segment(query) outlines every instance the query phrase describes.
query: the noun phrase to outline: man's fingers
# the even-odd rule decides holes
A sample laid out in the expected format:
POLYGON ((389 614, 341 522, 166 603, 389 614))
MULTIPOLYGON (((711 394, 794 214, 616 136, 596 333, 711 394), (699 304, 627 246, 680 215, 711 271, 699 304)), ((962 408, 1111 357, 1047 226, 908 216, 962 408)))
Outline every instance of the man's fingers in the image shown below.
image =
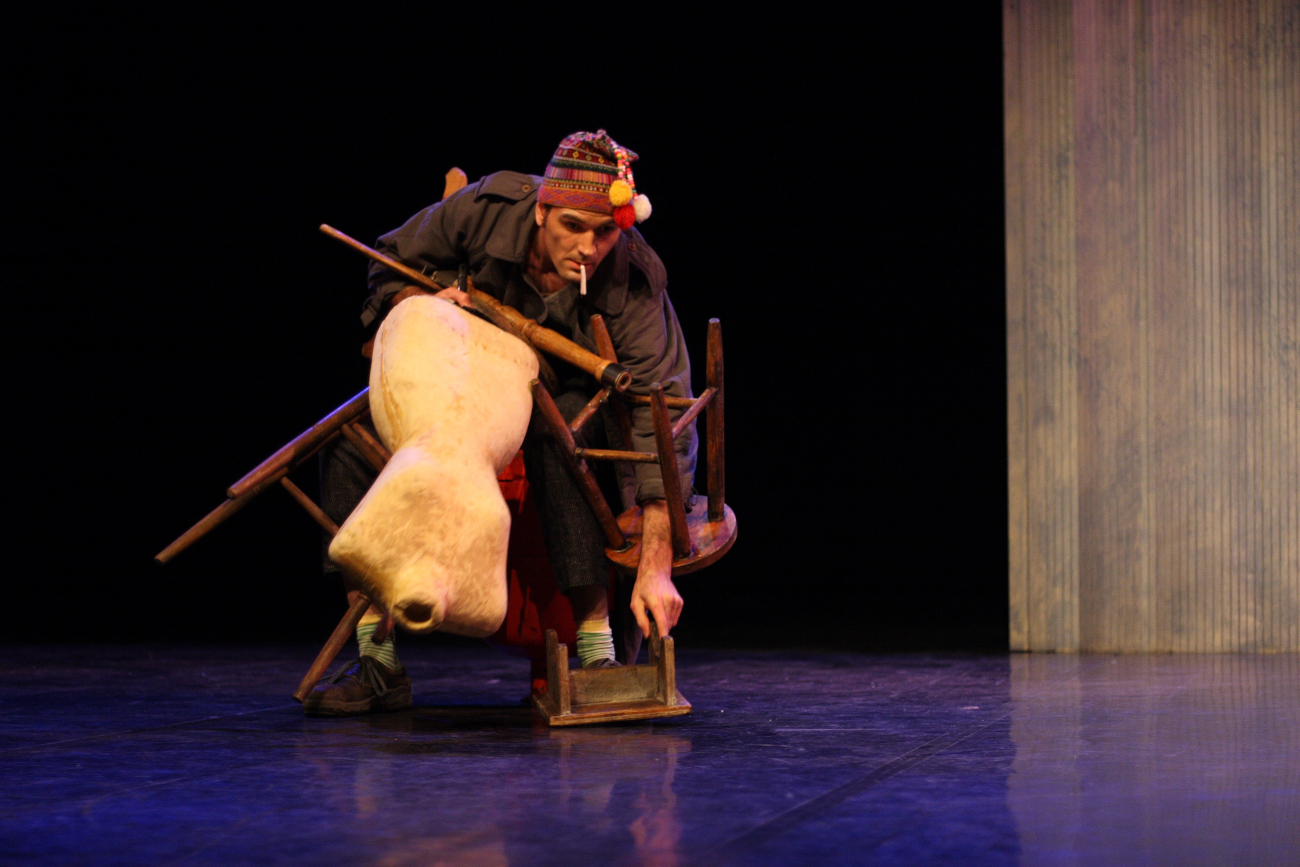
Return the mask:
POLYGON ((441 290, 434 296, 455 303, 463 307, 468 307, 472 306, 470 298, 467 293, 453 287, 441 290))
POLYGON ((639 596, 634 596, 631 604, 631 608, 638 625, 644 636, 648 638, 650 632, 649 621, 646 615, 646 611, 645 604, 639 596))
POLYGON ((683 600, 678 596, 669 599, 666 609, 669 619, 669 628, 674 628, 678 622, 684 605, 683 600))
MULTIPOLYGON (((652 599, 649 607, 652 614, 658 627, 660 637, 662 638, 668 635, 672 625, 668 621, 663 602, 661 599, 652 599)), ((650 635, 647 629, 646 636, 650 635)))

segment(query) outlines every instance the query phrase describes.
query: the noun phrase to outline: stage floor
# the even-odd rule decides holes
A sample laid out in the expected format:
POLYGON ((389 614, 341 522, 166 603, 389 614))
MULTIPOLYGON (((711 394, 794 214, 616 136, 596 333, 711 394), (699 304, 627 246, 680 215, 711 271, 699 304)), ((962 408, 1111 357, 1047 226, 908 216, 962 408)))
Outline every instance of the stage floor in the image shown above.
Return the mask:
POLYGON ((311 648, 5 647, 0 668, 0 864, 720 865, 1125 864, 1300 864, 1300 659, 1295 656, 1047 656, 879 655, 679 650, 678 685, 694 706, 693 716, 658 723, 547 730, 519 701, 527 682, 527 663, 490 648, 407 645, 401 651, 415 682, 416 708, 409 712, 341 720, 306 719, 288 696, 314 653, 311 648))

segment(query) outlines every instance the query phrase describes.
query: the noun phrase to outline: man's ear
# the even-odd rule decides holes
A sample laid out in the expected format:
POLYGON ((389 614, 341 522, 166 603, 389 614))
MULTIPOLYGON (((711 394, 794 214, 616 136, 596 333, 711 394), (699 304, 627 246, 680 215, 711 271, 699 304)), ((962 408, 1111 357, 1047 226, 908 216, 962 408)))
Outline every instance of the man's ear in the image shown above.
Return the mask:
POLYGON ((535 205, 535 222, 538 227, 542 227, 545 223, 545 218, 550 206, 545 205, 538 201, 535 205))

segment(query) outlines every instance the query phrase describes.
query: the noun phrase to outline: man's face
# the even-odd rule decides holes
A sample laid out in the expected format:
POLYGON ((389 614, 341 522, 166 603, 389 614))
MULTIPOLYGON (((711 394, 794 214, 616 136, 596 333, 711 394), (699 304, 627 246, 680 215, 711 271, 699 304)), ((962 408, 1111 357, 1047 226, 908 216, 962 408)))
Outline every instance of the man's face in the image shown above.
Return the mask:
POLYGON ((556 207, 547 207, 538 203, 535 215, 541 247, 561 277, 572 282, 580 281, 579 266, 584 264, 589 278, 616 243, 622 231, 611 216, 589 211, 556 207))

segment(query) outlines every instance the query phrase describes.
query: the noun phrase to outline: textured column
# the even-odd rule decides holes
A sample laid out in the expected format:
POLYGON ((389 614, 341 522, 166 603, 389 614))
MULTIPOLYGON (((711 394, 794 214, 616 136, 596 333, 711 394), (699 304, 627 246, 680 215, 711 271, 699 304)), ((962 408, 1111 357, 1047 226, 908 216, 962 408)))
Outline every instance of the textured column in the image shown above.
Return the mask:
POLYGON ((1300 195, 1300 1, 1243 2, 1109 0, 1005 0, 1004 13, 1007 210, 1011 647, 1031 650, 1186 651, 1300 650, 1300 195))

